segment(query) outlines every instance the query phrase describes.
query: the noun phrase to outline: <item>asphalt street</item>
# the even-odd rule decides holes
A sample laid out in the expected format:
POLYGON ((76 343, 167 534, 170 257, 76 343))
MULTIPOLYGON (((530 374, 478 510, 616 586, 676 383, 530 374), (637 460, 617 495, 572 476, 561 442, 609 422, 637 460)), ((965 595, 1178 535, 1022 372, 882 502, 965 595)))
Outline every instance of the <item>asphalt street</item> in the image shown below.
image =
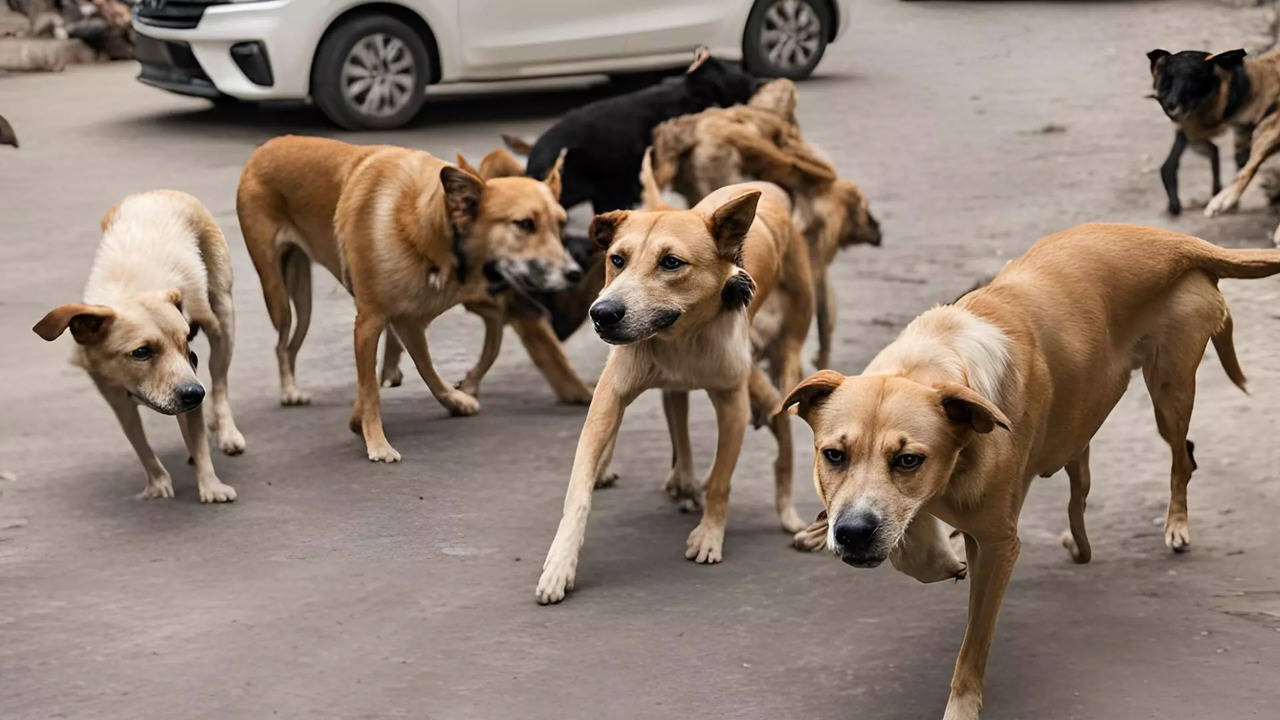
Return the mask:
MULTIPOLYGON (((700 567, 683 559, 684 539, 697 517, 677 512, 661 489, 671 455, 657 395, 643 396, 626 416, 614 460, 620 483, 597 494, 574 593, 560 606, 537 606, 533 588, 557 523, 584 409, 558 405, 512 333, 480 392, 481 414, 451 419, 405 363, 406 384, 383 392, 384 425, 404 462, 374 466, 345 423, 354 392, 350 297, 317 268, 315 317, 298 365, 311 407, 280 407, 271 326, 235 219, 234 196, 241 165, 256 146, 282 132, 321 134, 361 143, 390 142, 478 160, 506 131, 533 137, 563 112, 611 91, 604 85, 479 97, 440 94, 408 129, 382 133, 340 133, 309 108, 216 108, 136 84, 130 62, 0 78, 0 111, 16 126, 22 149, 0 148, 0 490, 0 719, 51 718, 718 718, 907 719, 940 717, 965 624, 966 584, 921 585, 887 567, 855 571, 826 554, 800 555, 776 526, 771 487, 772 437, 750 433, 735 475, 723 564, 700 567), (82 371, 69 365, 70 338, 47 345, 29 329, 51 307, 80 299, 104 211, 127 193, 156 188, 184 189, 202 199, 225 230, 235 263, 238 330, 230 397, 248 452, 213 462, 240 498, 230 506, 201 506, 174 421, 150 413, 147 432, 175 480, 175 500, 134 500, 145 476, 107 407, 82 371)), ((847 250, 832 268, 840 301, 834 367, 853 374, 920 311, 953 298, 1047 233, 1092 219, 1166 226, 1233 247, 1266 247, 1278 217, 1252 189, 1236 214, 1209 221, 1198 212, 1210 194, 1207 162, 1188 153, 1182 175, 1184 216, 1168 218, 1157 171, 1173 132, 1151 99, 1146 50, 1267 45, 1272 11, 1212 2, 914 3, 868 0, 799 96, 802 131, 868 193, 884 231, 884 247, 847 250)), ((1021 519, 1022 548, 987 671, 985 718, 1275 718, 1280 697, 1280 475, 1280 279, 1223 283, 1251 395, 1235 390, 1210 352, 1201 372, 1192 432, 1200 467, 1190 488, 1192 551, 1175 556, 1162 545, 1169 462, 1141 382, 1136 381, 1092 444, 1091 565, 1073 565, 1057 539, 1066 525, 1066 477, 1037 481, 1021 519)), ((445 378, 458 380, 480 352, 481 322, 456 308, 430 327, 433 357, 445 378)), ((810 518, 820 507, 810 481, 811 433, 796 420, 798 508, 810 518)), ((570 339, 567 352, 584 377, 597 376, 607 348, 588 328, 570 339)), ((692 430, 701 469, 709 465, 715 438, 709 402, 695 396, 692 430)))

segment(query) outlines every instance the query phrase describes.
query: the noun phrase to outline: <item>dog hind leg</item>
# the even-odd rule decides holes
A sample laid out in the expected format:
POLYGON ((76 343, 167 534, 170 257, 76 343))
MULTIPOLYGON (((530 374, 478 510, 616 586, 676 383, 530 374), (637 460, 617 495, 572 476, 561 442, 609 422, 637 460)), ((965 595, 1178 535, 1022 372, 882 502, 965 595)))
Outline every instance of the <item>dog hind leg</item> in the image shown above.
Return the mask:
POLYGON ((1091 547, 1087 537, 1084 516, 1091 483, 1089 461, 1089 446, 1087 446, 1075 457, 1068 461, 1065 467, 1070 482, 1070 495, 1068 507, 1069 529, 1062 537, 1062 544, 1070 553, 1075 562, 1081 564, 1088 563, 1091 559, 1091 547))
POLYGON ((789 413, 769 414, 781 404, 781 396, 762 370, 757 367, 752 370, 748 386, 753 416, 769 417, 769 427, 777 443, 777 455, 774 463, 775 485, 775 506, 783 531, 794 534, 806 527, 795 509, 793 501, 793 449, 789 413))
POLYGON ((1187 488, 1195 465, 1187 438, 1188 427, 1194 403, 1196 359, 1179 359, 1174 352, 1160 353, 1166 348, 1158 348, 1152 360, 1143 366, 1144 379, 1153 402, 1158 431, 1170 447, 1172 458, 1170 482, 1170 496, 1165 527, 1165 545, 1176 552, 1184 552, 1190 544, 1187 501, 1187 488))

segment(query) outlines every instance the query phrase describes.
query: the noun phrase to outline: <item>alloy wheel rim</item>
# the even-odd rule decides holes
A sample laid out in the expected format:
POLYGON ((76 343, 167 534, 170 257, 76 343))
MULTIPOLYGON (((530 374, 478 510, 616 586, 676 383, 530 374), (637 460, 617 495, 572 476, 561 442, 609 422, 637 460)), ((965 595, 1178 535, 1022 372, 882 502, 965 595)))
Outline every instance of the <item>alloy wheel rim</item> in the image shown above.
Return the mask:
POLYGON ((403 110, 411 101, 417 77, 417 71, 412 53, 404 41, 385 33, 375 33, 362 38, 353 45, 342 64, 341 84, 344 97, 350 106, 366 115, 381 117, 391 116, 403 110))
POLYGON ((819 40, 822 29, 819 17, 808 4, 797 0, 776 0, 765 13, 761 37, 761 45, 765 56, 773 66, 787 70, 795 70, 807 67, 816 55, 819 48, 819 40))

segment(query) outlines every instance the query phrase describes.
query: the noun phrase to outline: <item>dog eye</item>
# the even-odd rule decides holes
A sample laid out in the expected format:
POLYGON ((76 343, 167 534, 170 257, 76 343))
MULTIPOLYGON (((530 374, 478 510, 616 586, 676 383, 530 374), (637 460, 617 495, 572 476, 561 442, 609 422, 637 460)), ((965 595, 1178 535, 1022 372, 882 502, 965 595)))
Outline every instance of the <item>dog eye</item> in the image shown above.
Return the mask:
POLYGON ((522 231, 526 233, 532 233, 535 229, 535 224, 532 219, 524 218, 524 219, 513 220, 513 224, 522 231))
POLYGON ((844 451, 834 448, 827 448, 822 451, 824 458, 830 463, 834 465, 839 465, 843 463, 846 457, 846 455, 844 451))
POLYGON ((133 350, 130 354, 131 357, 136 360, 143 361, 149 360, 153 355, 153 349, 146 345, 143 345, 133 350))
POLYGON ((659 262, 660 267, 665 270, 675 270, 687 264, 687 262, 676 256, 668 254, 663 257, 659 262))
POLYGON ((198 357, 194 351, 189 351, 188 358, 193 370, 196 370, 198 367, 198 357))
POLYGON ((894 469, 906 472, 910 472, 919 468, 925 460, 925 456, 914 453, 900 453, 893 458, 892 465, 894 469))
POLYGON ((617 254, 613 254, 609 258, 614 267, 620 269, 625 265, 625 258, 621 255, 617 254))

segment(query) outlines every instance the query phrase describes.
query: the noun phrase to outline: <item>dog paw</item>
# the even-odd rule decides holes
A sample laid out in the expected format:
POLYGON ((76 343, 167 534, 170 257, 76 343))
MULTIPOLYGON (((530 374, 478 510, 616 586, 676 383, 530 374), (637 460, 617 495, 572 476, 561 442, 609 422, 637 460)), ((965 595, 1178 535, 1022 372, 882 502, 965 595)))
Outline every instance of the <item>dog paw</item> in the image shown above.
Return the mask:
POLYGON ((174 498, 174 491, 170 477, 166 475, 162 477, 150 479, 144 489, 136 496, 140 499, 174 498))
POLYGON ((829 353, 818 353, 810 360, 817 370, 826 369, 830 367, 830 357, 829 353))
POLYGON ((238 455, 244 452, 246 444, 243 434, 235 428, 233 426, 230 430, 217 432, 218 444, 220 451, 227 455, 233 456, 238 455))
POLYGON ((954 690, 949 698, 942 720, 979 720, 982 704, 982 698, 980 694, 971 692, 960 696, 954 690))
POLYGON ((689 533, 686 545, 685 558, 698 563, 707 564, 721 563, 724 531, 723 525, 715 525, 708 523, 705 519, 689 533))
POLYGON ((237 496, 236 492, 233 487, 222 483, 216 479, 207 483, 200 483, 199 488, 200 501, 203 503, 217 503, 230 502, 236 500, 237 496))
POLYGON ((576 572, 576 559, 559 558, 549 555, 542 572, 536 591, 536 597, 539 604, 544 605, 559 603, 564 599, 567 593, 573 589, 576 572))
POLYGON ((1204 209, 1204 215, 1207 217, 1214 217, 1231 211, 1235 209, 1241 196, 1233 185, 1214 195, 1204 209))
POLYGON ((479 388, 479 383, 473 380, 468 376, 454 385, 454 388, 462 393, 474 397, 478 396, 479 388))
POLYGON ((292 388, 282 391, 280 403, 284 406, 296 406, 309 405, 311 400, 308 394, 303 392, 296 388, 292 388))
POLYGON ((373 462, 395 463, 401 461, 401 455, 388 443, 384 442, 380 444, 368 445, 367 452, 369 460, 373 462))
POLYGON ((1063 532, 1060 538, 1061 544, 1069 553, 1073 561, 1079 564, 1083 564, 1088 563, 1091 559, 1091 553, 1082 551, 1069 529, 1063 532))
POLYGON ((676 504, 682 512, 692 512, 702 509, 702 494, 697 480, 685 473, 673 468, 663 486, 665 491, 676 504))
POLYGON ((826 548, 828 529, 828 523, 825 516, 815 521, 795 534, 792 541, 793 548, 805 552, 817 552, 826 548))
POLYGON ((480 409, 480 405, 477 399, 471 395, 456 389, 451 389, 450 392, 443 396, 440 400, 441 404, 448 410, 451 415, 458 416, 468 416, 475 415, 480 409))
POLYGON ((621 476, 618 473, 605 471, 594 480, 594 489, 603 489, 613 487, 621 476))
POLYGON ((1165 525, 1165 545, 1176 553, 1184 552, 1189 548, 1190 540, 1189 523, 1185 514, 1169 515, 1165 525))
POLYGON ((399 367, 387 368, 383 367, 380 376, 380 384, 384 387, 398 387, 402 385, 403 379, 403 374, 399 367))
POLYGON ((789 506, 779 512, 780 523, 784 532, 795 534, 800 532, 808 526, 799 516, 793 506, 789 506))

